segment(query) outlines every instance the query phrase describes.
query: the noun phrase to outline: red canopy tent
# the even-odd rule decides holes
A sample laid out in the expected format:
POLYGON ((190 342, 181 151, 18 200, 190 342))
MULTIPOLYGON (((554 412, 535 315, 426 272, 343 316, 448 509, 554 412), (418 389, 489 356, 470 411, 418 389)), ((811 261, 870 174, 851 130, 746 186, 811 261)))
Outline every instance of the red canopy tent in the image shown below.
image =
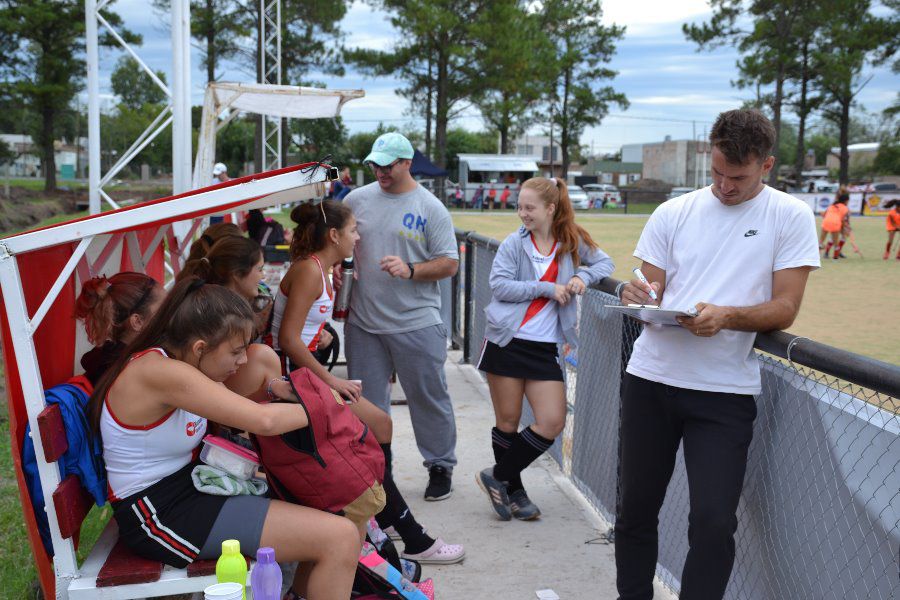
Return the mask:
MULTIPOLYGON (((55 556, 51 559, 43 550, 22 472, 21 453, 26 424, 30 422, 32 431, 38 432, 37 416, 45 407, 43 390, 64 382, 81 371, 78 359, 89 347, 82 327, 73 319, 74 303, 83 282, 96 275, 111 275, 123 270, 142 271, 165 283, 180 271, 184 255, 205 217, 323 197, 337 170, 322 164, 309 163, 236 179, 221 184, 70 221, 0 239, 0 330, 5 367, 12 451, 27 530, 45 597, 82 597, 84 570, 78 567, 72 538, 63 539, 54 509, 47 510, 55 556)), ((47 463, 40 443, 34 443, 46 507, 54 507, 50 496, 60 483, 60 473, 55 464, 47 463)), ((173 584, 169 593, 187 591, 173 584)))

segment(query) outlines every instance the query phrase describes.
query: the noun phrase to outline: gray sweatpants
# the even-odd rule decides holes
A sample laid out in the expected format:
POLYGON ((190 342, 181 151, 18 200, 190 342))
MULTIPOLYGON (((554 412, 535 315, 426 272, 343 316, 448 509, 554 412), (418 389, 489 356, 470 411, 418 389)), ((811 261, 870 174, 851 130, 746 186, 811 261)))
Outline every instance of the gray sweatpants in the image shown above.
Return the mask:
POLYGON ((447 355, 447 337, 443 325, 436 325, 410 332, 395 334, 372 334, 353 324, 346 323, 344 329, 349 378, 362 380, 362 395, 384 410, 390 413, 390 377, 395 370, 407 400, 416 442, 427 468, 433 465, 442 466, 451 471, 457 462, 455 454, 456 428, 453 407, 447 388, 444 366, 447 355))

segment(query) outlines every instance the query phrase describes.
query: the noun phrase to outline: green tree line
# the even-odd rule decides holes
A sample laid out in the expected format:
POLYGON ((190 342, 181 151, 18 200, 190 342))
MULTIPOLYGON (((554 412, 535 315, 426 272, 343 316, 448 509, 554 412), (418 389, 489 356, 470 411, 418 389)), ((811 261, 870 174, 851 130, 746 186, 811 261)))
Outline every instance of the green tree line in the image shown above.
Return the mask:
MULTIPOLYGON (((699 50, 711 51, 724 45, 734 45, 741 54, 737 66, 738 78, 731 83, 737 87, 757 89, 756 98, 750 103, 768 111, 778 132, 779 163, 793 166, 794 178, 798 181, 810 139, 809 131, 810 119, 817 115, 824 123, 817 136, 835 134, 834 145, 840 147, 838 179, 843 184, 849 183, 851 174, 848 147, 852 141, 881 141, 886 154, 897 144, 897 125, 881 127, 875 139, 852 139, 853 111, 861 109, 860 98, 871 77, 869 68, 889 62, 896 53, 900 34, 900 0, 888 0, 879 8, 870 0, 709 0, 713 15, 706 23, 682 25, 686 38, 696 43, 699 50), (783 140, 783 115, 789 111, 796 115, 798 123, 789 140, 783 140), (785 156, 788 146, 793 152, 785 156)), ((899 99, 885 116, 892 120, 900 103, 899 99)), ((776 184, 778 170, 773 168, 769 184, 776 184)))
MULTIPOLYGON (((314 73, 342 74, 346 64, 371 77, 391 76, 403 81, 398 93, 408 101, 408 114, 425 125, 409 133, 438 166, 453 169, 456 153, 478 149, 512 151, 512 141, 527 130, 540 128, 562 147, 562 172, 581 154, 580 139, 586 128, 600 124, 612 107, 627 108, 629 100, 611 85, 617 74, 609 65, 626 30, 603 24, 601 0, 365 0, 386 16, 399 35, 390 49, 378 51, 354 47, 351 33, 340 29, 350 0, 282 0, 283 83, 315 86, 314 73), (486 132, 474 133, 453 127, 454 119, 475 109, 482 115, 486 132)), ((848 143, 865 140, 853 134, 866 119, 870 138, 873 128, 860 103, 872 66, 889 63, 897 53, 899 0, 885 0, 876 8, 870 0, 711 0, 712 16, 701 24, 684 24, 684 34, 703 52, 734 45, 740 53, 734 86, 757 91, 750 103, 769 111, 779 133, 778 160, 799 170, 810 147, 818 153, 829 143, 841 147, 840 181, 850 179, 848 143), (795 115, 796 125, 784 117, 795 115)), ((56 187, 52 141, 86 134, 84 108, 74 102, 84 83, 84 9, 81 0, 0 0, 0 129, 31 134, 40 151, 47 190, 56 187)), ((191 32, 209 82, 221 78, 226 66, 239 69, 248 78, 259 77, 259 4, 252 0, 191 0, 191 32)), ((123 55, 111 77, 118 104, 101 117, 105 169, 165 106, 166 97, 130 58, 123 55)), ((344 165, 361 159, 360 140, 372 138, 376 132, 349 135, 341 119, 285 122, 283 146, 290 160, 316 159, 329 154, 344 165)), ((234 169, 260 156, 259 118, 249 116, 235 119, 217 139, 217 156, 234 169)), ((874 128, 886 151, 879 168, 892 169, 889 157, 895 155, 900 98, 874 128)), ((135 161, 167 173, 171 163, 170 132, 164 132, 135 161)), ((122 27, 112 2, 102 14, 129 43, 140 44, 140 38, 122 27)), ((152 0, 160 25, 168 27, 170 0, 152 0)), ((195 107, 194 127, 199 123, 199 107, 195 107)), ((103 46, 114 46, 110 38, 101 39, 103 46)))

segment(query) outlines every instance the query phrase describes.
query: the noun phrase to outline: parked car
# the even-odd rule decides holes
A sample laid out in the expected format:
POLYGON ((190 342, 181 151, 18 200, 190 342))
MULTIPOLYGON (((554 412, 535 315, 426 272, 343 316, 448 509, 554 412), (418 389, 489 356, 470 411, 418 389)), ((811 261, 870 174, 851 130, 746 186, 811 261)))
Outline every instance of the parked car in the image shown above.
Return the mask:
POLYGON ((585 184, 582 188, 587 194, 591 202, 591 208, 603 208, 608 204, 615 206, 621 205, 621 195, 618 189, 614 186, 610 184, 601 184, 585 184))
POLYGON ((590 208, 591 202, 587 194, 580 186, 570 185, 568 188, 568 194, 571 202, 574 209, 586 210, 590 208))
POLYGON ((672 199, 681 196, 690 192, 694 191, 695 188, 691 187, 673 187, 669 193, 666 199, 672 199))
POLYGON ((811 193, 837 193, 840 184, 834 182, 830 182, 826 180, 818 179, 820 180, 811 180, 804 183, 801 188, 800 192, 811 193))
POLYGON ((879 182, 877 183, 872 183, 861 185, 851 186, 850 190, 856 192, 866 192, 867 194, 878 193, 897 192, 898 188, 897 183, 883 182, 879 182))

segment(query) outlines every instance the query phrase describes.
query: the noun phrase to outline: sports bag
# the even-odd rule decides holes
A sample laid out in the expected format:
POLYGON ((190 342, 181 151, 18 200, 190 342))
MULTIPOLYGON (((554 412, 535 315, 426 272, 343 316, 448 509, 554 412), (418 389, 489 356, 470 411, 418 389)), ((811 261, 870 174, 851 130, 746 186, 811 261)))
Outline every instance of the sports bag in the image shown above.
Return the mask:
POLYGON ((348 408, 341 397, 306 367, 293 371, 288 378, 310 423, 307 427, 275 436, 251 436, 274 493, 283 500, 335 513, 339 512, 376 483, 382 483, 385 466, 383 451, 367 427, 348 408))
POLYGON ((396 600, 434 600, 433 582, 431 579, 415 584, 406 579, 378 553, 373 545, 365 542, 357 566, 356 579, 354 586, 354 591, 363 588, 371 592, 361 594, 354 592, 351 598, 362 600, 389 599, 396 600))

